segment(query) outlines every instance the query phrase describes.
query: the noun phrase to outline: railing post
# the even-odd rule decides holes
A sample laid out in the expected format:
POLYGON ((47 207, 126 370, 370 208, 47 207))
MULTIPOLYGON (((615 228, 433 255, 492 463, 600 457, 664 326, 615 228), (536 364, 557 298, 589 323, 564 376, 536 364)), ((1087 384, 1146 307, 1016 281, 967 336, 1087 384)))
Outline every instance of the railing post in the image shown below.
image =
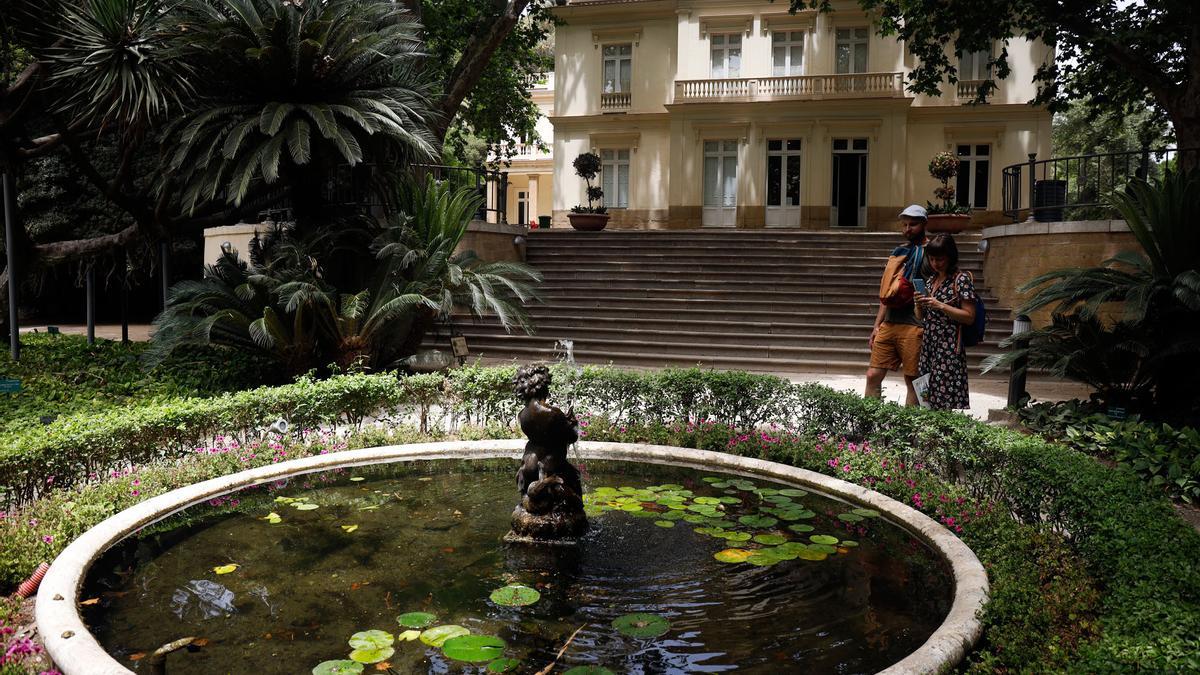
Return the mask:
POLYGON ((508 172, 500 172, 500 189, 498 194, 499 210, 497 223, 507 224, 507 199, 508 177, 508 172))
POLYGON ((1029 153, 1027 169, 1029 173, 1028 179, 1029 199, 1029 214, 1026 222, 1031 222, 1035 221, 1034 206, 1035 168, 1037 153, 1029 153))
POLYGON ((1144 146, 1140 157, 1138 173, 1138 178, 1145 181, 1149 179, 1150 150, 1148 146, 1144 146))
POLYGON ((15 363, 20 359, 20 350, 18 305, 18 284, 20 280, 16 266, 15 236, 16 222, 16 195, 11 174, 6 171, 0 174, 0 191, 3 203, 3 212, 5 224, 6 258, 6 267, 8 278, 8 325, 10 333, 10 356, 15 363))
MULTIPOLYGON (((1022 355, 1011 365, 1007 402, 1007 408, 1016 409, 1021 406, 1022 400, 1026 397, 1027 365, 1027 356, 1022 355)), ((1027 349, 1029 345, 1028 333, 1031 329, 1031 321, 1029 317, 1023 314, 1017 316, 1013 323, 1012 335, 1015 339, 1014 349, 1019 350, 1027 349)))

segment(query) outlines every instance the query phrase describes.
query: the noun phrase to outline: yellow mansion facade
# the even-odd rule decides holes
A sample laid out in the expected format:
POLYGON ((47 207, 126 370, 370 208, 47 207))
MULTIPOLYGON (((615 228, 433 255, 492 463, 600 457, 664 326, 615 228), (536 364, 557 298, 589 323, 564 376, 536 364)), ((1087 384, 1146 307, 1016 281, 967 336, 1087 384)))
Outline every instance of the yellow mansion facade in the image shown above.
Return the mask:
POLYGON ((574 0, 555 10, 566 23, 556 28, 552 117, 553 158, 538 158, 554 175, 543 174, 536 189, 525 183, 526 199, 535 204, 525 214, 542 212, 551 179, 553 225, 564 226, 571 206, 586 202, 584 182, 574 174, 572 162, 581 152, 594 152, 603 158, 601 182, 612 217, 609 227, 656 228, 726 227, 887 228, 904 205, 929 201, 936 185, 926 169, 932 155, 945 149, 959 154, 958 200, 975 208, 978 222, 1001 222, 1001 167, 1026 160, 1029 154, 1050 155, 1051 114, 1027 104, 1033 95, 1032 76, 1039 65, 1054 56, 1046 46, 1016 38, 1007 45, 1012 72, 985 105, 968 105, 986 71, 987 53, 965 54, 958 64, 960 83, 944 85, 941 97, 915 96, 903 88, 913 61, 899 41, 878 37, 873 20, 852 1, 837 0, 833 12, 788 14, 786 0, 574 0))

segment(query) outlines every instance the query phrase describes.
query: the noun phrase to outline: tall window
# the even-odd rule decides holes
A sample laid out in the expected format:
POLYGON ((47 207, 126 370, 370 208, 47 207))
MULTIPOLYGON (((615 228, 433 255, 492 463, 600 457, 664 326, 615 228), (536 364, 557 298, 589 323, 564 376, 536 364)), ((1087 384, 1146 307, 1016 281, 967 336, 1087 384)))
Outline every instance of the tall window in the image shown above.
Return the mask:
POLYGON ((958 204, 974 208, 985 209, 988 205, 988 197, 990 162, 990 144, 957 145, 957 153, 960 164, 957 176, 956 191, 956 199, 958 204))
POLYGON ((867 71, 868 57, 869 33, 868 28, 837 28, 836 33, 836 73, 862 73, 867 71))
POLYGON ((772 31, 773 76, 790 76, 803 74, 804 32, 798 31, 772 31))
POLYGON ((960 59, 958 73, 958 80, 984 80, 990 78, 990 72, 987 64, 991 55, 990 49, 973 52, 964 52, 960 59))
POLYGON ((631 85, 632 55, 632 46, 628 44, 614 44, 603 46, 603 68, 604 86, 603 93, 612 93, 629 92, 631 85))
POLYGON ((705 141, 704 146, 704 207, 732 207, 736 205, 737 158, 738 142, 733 139, 723 141, 705 141))
POLYGON ((630 157, 630 151, 626 149, 616 150, 601 150, 602 169, 601 174, 601 186, 604 193, 602 203, 609 208, 628 208, 630 157))
POLYGON ((732 33, 730 34, 715 34, 710 36, 711 50, 711 78, 740 78, 740 69, 742 37, 740 33, 732 33))

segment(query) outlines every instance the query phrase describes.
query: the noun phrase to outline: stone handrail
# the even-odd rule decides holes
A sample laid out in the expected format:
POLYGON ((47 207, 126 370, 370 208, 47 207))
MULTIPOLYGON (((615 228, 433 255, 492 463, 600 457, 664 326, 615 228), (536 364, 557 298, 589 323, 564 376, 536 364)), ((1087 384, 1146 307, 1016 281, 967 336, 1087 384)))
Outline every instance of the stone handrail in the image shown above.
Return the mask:
POLYGON ((977 96, 979 87, 983 84, 984 80, 959 80, 957 84, 956 95, 958 99, 974 100, 977 96))
POLYGON ((903 72, 884 72, 879 73, 852 73, 771 77, 691 80, 679 80, 675 82, 675 102, 735 100, 747 101, 836 97, 903 97, 903 72))
POLYGON ((614 93, 601 93, 600 108, 603 111, 628 110, 631 105, 631 92, 616 92, 614 93))

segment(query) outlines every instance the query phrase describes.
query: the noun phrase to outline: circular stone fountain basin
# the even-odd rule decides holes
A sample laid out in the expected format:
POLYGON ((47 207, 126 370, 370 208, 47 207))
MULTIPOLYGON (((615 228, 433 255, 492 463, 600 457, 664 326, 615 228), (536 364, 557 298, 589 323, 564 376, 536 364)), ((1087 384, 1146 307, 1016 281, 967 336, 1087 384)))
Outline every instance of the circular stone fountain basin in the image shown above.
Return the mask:
MULTIPOLYGON (((514 500, 513 471, 524 442, 515 440, 425 444, 340 452, 250 470, 176 490, 130 508, 85 533, 58 557, 38 592, 37 619, 51 656, 67 674, 148 671, 145 654, 184 635, 203 639, 199 651, 168 656, 169 672, 307 672, 322 661, 348 658, 350 636, 370 629, 402 634, 396 617, 412 610, 433 613, 438 624, 458 624, 476 635, 498 636, 506 646, 492 655, 518 659, 520 672, 537 670, 552 661, 562 644, 580 627, 559 666, 604 665, 616 672, 696 672, 734 667, 745 673, 796 669, 853 672, 932 672, 958 661, 981 630, 974 615, 986 596, 986 575, 970 550, 931 519, 884 496, 835 479, 777 464, 684 448, 584 442, 579 447, 590 473, 588 507, 592 529, 579 547, 505 546, 501 541, 514 500), (533 605, 513 607, 493 601, 489 593, 512 583, 537 588, 541 596, 533 605), (668 622, 660 636, 631 635, 619 625, 623 615, 649 613, 668 622), (73 600, 101 599, 84 608, 90 633, 73 600)), ((451 653, 416 641, 394 643, 387 660, 399 672, 484 672, 485 663, 454 660, 451 653)))

